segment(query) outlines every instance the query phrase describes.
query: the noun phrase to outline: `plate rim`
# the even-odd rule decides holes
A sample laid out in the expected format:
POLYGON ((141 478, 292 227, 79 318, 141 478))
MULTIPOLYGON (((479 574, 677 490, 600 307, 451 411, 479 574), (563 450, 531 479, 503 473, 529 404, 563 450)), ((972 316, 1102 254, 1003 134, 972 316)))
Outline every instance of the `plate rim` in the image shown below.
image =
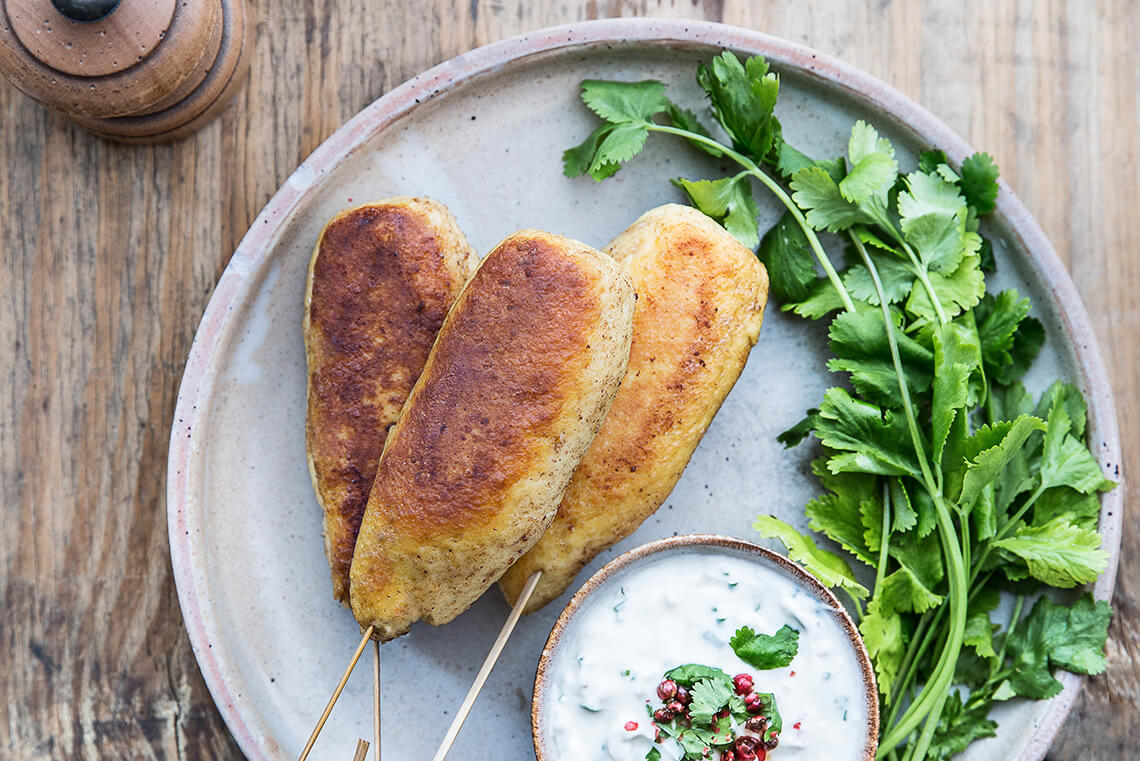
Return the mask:
MULTIPOLYGON (((941 148, 957 163, 975 151, 938 118, 893 87, 851 65, 809 47, 762 32, 714 22, 678 19, 629 18, 595 20, 550 27, 508 38, 456 56, 404 82, 361 110, 315 149, 284 182, 256 218, 225 267, 198 326, 182 376, 171 429, 167 469, 167 518, 173 576, 187 634, 203 677, 217 707, 244 755, 253 761, 271 761, 276 742, 255 729, 249 709, 231 694, 209 640, 218 628, 208 620, 203 601, 209 597, 201 568, 201 549, 189 527, 190 478, 198 445, 193 436, 215 382, 212 360, 224 336, 235 306, 244 302, 252 283, 250 277, 267 259, 292 212, 309 194, 320 191, 327 171, 369 139, 418 107, 469 81, 541 55, 608 45, 717 47, 762 54, 773 63, 840 90, 920 140, 941 148)), ((1053 298, 1062 328, 1076 348, 1078 379, 1089 405, 1089 434, 1099 463, 1119 482, 1123 480, 1118 423, 1110 383, 1090 320, 1073 281, 1039 224, 1002 179, 996 206, 1006 231, 1022 248, 1053 298)), ((1041 761, 1080 692, 1084 677, 1061 671, 1062 691, 1053 699, 1017 761, 1041 761)), ((1097 599, 1112 599, 1121 543, 1123 490, 1119 487, 1101 496, 1100 528, 1110 562, 1091 590, 1097 599)))

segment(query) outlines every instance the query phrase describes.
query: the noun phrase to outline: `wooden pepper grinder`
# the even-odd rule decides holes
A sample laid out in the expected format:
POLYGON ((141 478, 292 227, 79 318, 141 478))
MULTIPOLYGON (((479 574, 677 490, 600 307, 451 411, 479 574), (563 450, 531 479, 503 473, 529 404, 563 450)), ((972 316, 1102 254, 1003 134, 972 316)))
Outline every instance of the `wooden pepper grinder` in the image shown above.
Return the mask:
POLYGON ((136 143, 162 142, 187 136, 214 118, 232 99, 249 71, 247 19, 243 0, 0 0, 0 70, 19 90, 48 107, 62 112, 89 131, 113 140, 136 143))

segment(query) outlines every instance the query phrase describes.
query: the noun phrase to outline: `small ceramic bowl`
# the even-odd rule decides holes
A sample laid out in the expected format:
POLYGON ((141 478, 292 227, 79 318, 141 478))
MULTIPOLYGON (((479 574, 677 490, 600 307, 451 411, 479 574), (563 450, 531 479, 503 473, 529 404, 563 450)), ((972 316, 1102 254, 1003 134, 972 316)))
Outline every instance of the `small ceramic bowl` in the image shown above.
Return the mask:
POLYGON ((700 552, 746 559, 782 576, 831 610, 850 643, 852 657, 856 660, 861 679, 866 710, 865 743, 861 757, 862 761, 873 761, 877 747, 879 722, 877 690, 872 665, 856 626, 832 592, 815 577, 783 556, 748 541, 722 535, 680 535, 651 542, 624 553, 600 569, 577 591, 555 623, 540 657, 535 682, 531 712, 533 740, 537 761, 561 761, 551 739, 553 730, 547 708, 553 696, 556 663, 560 657, 564 634, 574 629, 576 619, 594 595, 607 586, 612 579, 625 576, 626 572, 666 554, 700 552))

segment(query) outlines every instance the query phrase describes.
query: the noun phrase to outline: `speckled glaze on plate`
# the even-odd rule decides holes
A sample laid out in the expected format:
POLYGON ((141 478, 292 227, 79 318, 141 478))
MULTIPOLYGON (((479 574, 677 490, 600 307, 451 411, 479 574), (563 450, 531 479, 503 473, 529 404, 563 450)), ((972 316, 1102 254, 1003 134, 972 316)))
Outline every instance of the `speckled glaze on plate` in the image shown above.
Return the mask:
MULTIPOLYGON (((299 167, 259 215, 223 273, 203 318, 186 366, 174 420, 168 468, 168 516, 174 574, 189 638, 217 706, 249 759, 295 759, 359 637, 351 614, 333 601, 320 535, 321 517, 306 470, 303 429, 306 372, 301 332, 302 302, 308 256, 324 221, 345 206, 397 194, 425 194, 448 204, 478 251, 488 251, 500 238, 521 227, 539 227, 601 246, 651 206, 679 199, 667 178, 716 176, 722 168, 665 137, 653 136, 644 155, 605 184, 561 177, 560 153, 590 131, 594 121, 576 97, 582 78, 662 79, 681 103, 698 108, 704 101, 693 79, 696 64, 723 48, 766 55, 783 78, 779 114, 791 139, 809 153, 837 153, 854 119, 866 118, 894 141, 904 165, 923 147, 937 144, 956 162, 973 151, 934 117, 886 85, 832 58, 757 32, 702 22, 624 19, 592 22, 540 31, 473 51, 442 64, 397 88, 350 120, 299 167)), ((834 382, 827 372, 823 330, 770 309, 757 349, 666 505, 631 537, 603 554, 578 578, 583 579, 623 550, 674 533, 704 532, 750 537, 752 516, 769 512, 806 529, 802 506, 817 488, 808 476, 809 445, 785 453, 774 439, 834 382)), ((1078 383, 1089 402, 1089 438, 1107 474, 1119 480, 1119 443, 1110 389, 1080 297, 1042 232, 1010 190, 1003 186, 989 231, 1000 267, 992 282, 1031 295, 1049 340, 1027 383, 1036 392, 1056 376, 1078 383)), ((382 649, 383 751, 387 758, 419 758, 435 748, 508 610, 494 589, 452 624, 437 630, 423 625, 382 649)), ((538 654, 568 595, 522 621, 456 743, 453 758, 527 758, 532 752, 528 711, 538 654)), ((1063 693, 1047 703, 1009 703, 994 712, 1000 735, 972 746, 968 759, 1040 760, 1072 704, 1082 680, 1062 673, 1063 693)), ((350 758, 356 738, 371 736, 369 669, 359 668, 315 747, 314 758, 350 758)), ((1104 496, 1100 524, 1112 561, 1093 589, 1100 599, 1111 595, 1120 539, 1121 491, 1104 496)), ((779 210, 764 203, 761 225, 773 223, 779 210)))
POLYGON ((595 593, 615 578, 628 579, 628 574, 643 564, 670 553, 701 552, 745 559, 785 577, 825 606, 836 611, 833 615, 851 643, 853 657, 857 662, 864 690, 863 697, 867 714, 865 742, 861 757, 865 761, 873 761, 878 743, 879 715, 877 690, 871 662, 855 624, 832 592, 815 577, 783 556, 756 544, 733 537, 702 534, 690 534, 659 539, 628 551, 608 563, 588 579, 574 594, 554 624, 538 662, 531 708, 531 720, 534 748, 537 761, 559 761, 547 724, 547 707, 551 699, 550 689, 557 660, 574 655, 563 655, 563 635, 574 626, 575 619, 595 593))

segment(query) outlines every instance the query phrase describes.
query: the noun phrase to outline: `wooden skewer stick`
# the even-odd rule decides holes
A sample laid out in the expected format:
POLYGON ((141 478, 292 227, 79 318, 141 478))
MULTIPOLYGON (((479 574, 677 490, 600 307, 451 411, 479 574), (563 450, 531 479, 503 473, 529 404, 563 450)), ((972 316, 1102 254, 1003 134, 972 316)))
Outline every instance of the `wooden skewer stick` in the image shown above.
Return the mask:
POLYGON ((539 569, 527 581, 476 677, 472 686, 467 694, 432 761, 443 761, 453 744, 463 724, 520 617, 523 610, 531 597, 542 574, 539 569))
POLYGON ((298 761, 305 761, 317 739, 333 708, 374 631, 374 627, 370 625, 363 633, 362 637, 347 668, 324 710, 309 739, 299 757, 298 761))
POLYGON ((369 747, 369 743, 362 739, 358 739, 353 761, 366 761, 367 753, 369 747))
POLYGON ((374 713, 373 717, 374 729, 374 755, 375 761, 381 761, 381 755, 380 740, 381 736, 380 721, 380 652, 379 641, 373 640, 374 664, 373 672, 374 682, 374 713))

